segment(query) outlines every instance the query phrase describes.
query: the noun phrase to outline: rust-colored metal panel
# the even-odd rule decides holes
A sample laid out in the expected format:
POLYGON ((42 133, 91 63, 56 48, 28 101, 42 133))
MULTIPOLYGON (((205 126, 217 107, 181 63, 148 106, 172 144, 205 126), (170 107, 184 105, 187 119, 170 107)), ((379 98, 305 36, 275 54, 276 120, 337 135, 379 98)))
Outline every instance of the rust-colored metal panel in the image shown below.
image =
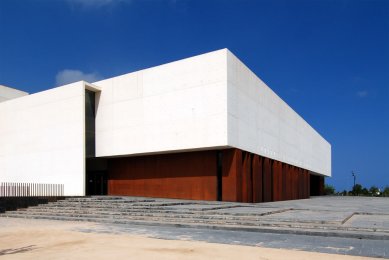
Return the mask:
POLYGON ((248 202, 248 178, 249 164, 248 159, 249 153, 244 151, 242 153, 242 189, 242 202, 248 202))
POLYGON ((277 186, 278 182, 277 169, 277 161, 273 161, 271 165, 272 165, 272 201, 277 201, 278 199, 278 190, 277 186))
POLYGON ((282 200, 288 200, 287 187, 288 183, 287 185, 287 173, 288 165, 284 163, 282 163, 282 200))
POLYGON ((262 187, 263 193, 263 200, 264 202, 268 202, 272 201, 272 175, 271 177, 272 172, 272 168, 271 163, 272 165, 271 159, 267 158, 264 158, 263 169, 263 189, 262 187))
POLYGON ((294 199, 299 199, 299 169, 297 167, 293 167, 294 169, 294 186, 295 192, 294 199))
POLYGON ((295 188, 294 175, 295 175, 294 172, 294 166, 290 166, 290 171, 289 175, 290 179, 290 200, 295 199, 294 192, 295 192, 295 188))
POLYGON ((292 179, 292 167, 291 165, 287 165, 287 176, 286 174, 287 180, 287 200, 292 200, 293 198, 292 190, 293 186, 292 179))
POLYGON ((246 183, 247 189, 247 193, 248 201, 246 202, 253 203, 253 171, 252 166, 253 154, 249 153, 247 156, 247 164, 246 168, 247 172, 247 185, 246 183))
MULTIPOLYGON (((109 159, 108 195, 126 195, 207 200, 217 200, 217 151, 194 152, 109 159)), ((222 150, 222 200, 237 202, 262 202, 297 199, 307 198, 311 195, 322 195, 324 190, 324 180, 322 176, 313 175, 307 170, 237 149, 233 148, 222 150)))
POLYGON ((298 168, 298 199, 302 199, 303 197, 303 173, 301 168, 298 168))
POLYGON ((237 182, 236 181, 237 200, 238 202, 242 202, 243 201, 242 196, 242 188, 243 184, 242 177, 242 173, 243 169, 242 160, 243 153, 242 150, 238 149, 236 149, 236 162, 237 166, 236 170, 237 182))
POLYGON ((223 201, 238 202, 237 191, 237 172, 240 168, 237 163, 239 155, 237 149, 227 149, 223 151, 223 163, 222 170, 223 174, 222 181, 222 197, 223 201))
POLYGON ((278 201, 282 200, 282 166, 281 162, 277 161, 274 161, 273 166, 273 201, 278 201))
POLYGON ((307 198, 311 197, 310 196, 310 179, 311 175, 309 171, 307 171, 307 198))
POLYGON ((301 177, 299 178, 301 178, 300 182, 301 190, 300 195, 301 193, 301 199, 305 199, 306 198, 305 195, 306 197, 305 192, 305 181, 306 183, 305 170, 303 169, 301 169, 300 173, 301 177))
POLYGON ((294 165, 292 168, 292 172, 293 186, 292 185, 293 193, 293 199, 298 199, 298 174, 297 169, 294 165))
POLYGON ((296 176, 297 176, 296 172, 296 168, 293 166, 291 166, 291 186, 292 198, 290 199, 297 199, 296 190, 297 192, 296 185, 296 176))
POLYGON ((251 160, 251 154, 248 152, 243 152, 242 155, 243 159, 242 166, 242 202, 250 202, 250 204, 253 200, 252 195, 253 184, 252 186, 252 181, 251 160))
POLYGON ((145 156, 109 159, 108 190, 108 195, 125 195, 174 198, 204 200, 216 200, 217 193, 216 190, 216 151, 204 151, 202 152, 193 152, 172 154, 145 156))
POLYGON ((305 194, 304 198, 309 198, 309 174, 308 170, 304 170, 305 176, 305 194))
POLYGON ((254 155, 253 158, 252 166, 253 172, 253 201, 254 203, 263 202, 262 193, 262 169, 263 157, 256 155, 254 155))

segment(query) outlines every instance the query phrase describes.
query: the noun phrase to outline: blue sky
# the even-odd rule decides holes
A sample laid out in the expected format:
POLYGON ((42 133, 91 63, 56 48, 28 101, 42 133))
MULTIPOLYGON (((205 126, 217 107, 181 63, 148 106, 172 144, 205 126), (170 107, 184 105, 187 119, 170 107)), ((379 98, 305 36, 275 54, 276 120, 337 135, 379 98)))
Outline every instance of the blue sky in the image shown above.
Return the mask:
POLYGON ((121 0, 0 0, 0 83, 32 93, 48 89, 66 82, 83 78, 90 81, 110 77, 227 47, 324 137, 332 144, 332 177, 326 181, 340 190, 350 189, 352 185, 351 169, 357 173, 357 182, 367 186, 376 185, 381 187, 389 184, 389 1, 367 0, 337 1, 325 0, 284 0, 255 1, 237 0, 121 0))

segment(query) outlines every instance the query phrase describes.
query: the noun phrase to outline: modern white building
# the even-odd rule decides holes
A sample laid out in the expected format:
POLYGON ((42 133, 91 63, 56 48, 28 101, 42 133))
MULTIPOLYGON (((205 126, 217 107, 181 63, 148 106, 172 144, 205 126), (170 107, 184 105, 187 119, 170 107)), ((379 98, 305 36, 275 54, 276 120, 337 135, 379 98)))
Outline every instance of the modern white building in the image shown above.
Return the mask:
POLYGON ((201 55, 151 68, 92 83, 81 81, 30 95, 24 92, 0 86, 0 183, 42 184, 62 184, 65 196, 80 196, 92 194, 125 195, 254 202, 304 198, 321 193, 325 177, 331 176, 331 145, 226 48, 201 55))

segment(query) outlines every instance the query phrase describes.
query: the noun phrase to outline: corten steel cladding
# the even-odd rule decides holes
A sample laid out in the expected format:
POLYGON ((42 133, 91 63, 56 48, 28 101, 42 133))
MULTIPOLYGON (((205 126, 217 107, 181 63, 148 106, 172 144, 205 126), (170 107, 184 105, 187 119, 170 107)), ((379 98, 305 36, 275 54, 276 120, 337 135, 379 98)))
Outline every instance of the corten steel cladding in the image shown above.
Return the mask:
POLYGON ((226 149, 218 151, 207 151, 132 157, 109 159, 109 181, 108 194, 173 198, 207 200, 216 200, 240 202, 263 202, 309 198, 310 194, 319 195, 323 193, 324 177, 312 175, 307 170, 254 154, 237 149, 226 149), (221 158, 221 179, 217 177, 218 167, 217 158, 221 158))
POLYGON ((263 184, 262 188, 263 194, 263 200, 264 202, 268 202, 272 201, 272 160, 268 158, 266 158, 264 159, 263 170, 263 184))
POLYGON ((223 150, 223 201, 251 202, 256 202, 287 200, 303 198, 309 198, 309 193, 310 185, 309 181, 310 175, 308 171, 303 169, 243 151, 236 149, 223 150))
POLYGON ((237 174, 240 170, 241 164, 237 162, 240 160, 241 151, 237 149, 229 149, 227 150, 223 150, 222 179, 222 200, 227 201, 240 201, 238 198, 238 183, 239 183, 237 174))
POLYGON ((217 179, 216 175, 217 171, 217 162, 216 151, 207 151, 203 152, 194 152, 171 154, 133 157, 110 159, 109 165, 108 195, 121 195, 142 196, 172 198, 203 200, 217 200, 217 189, 217 179))
POLYGON ((273 201, 278 201, 282 200, 282 163, 277 161, 274 161, 273 166, 273 201))
POLYGON ((262 173, 262 169, 263 157, 257 156, 259 155, 254 155, 252 165, 253 173, 253 201, 254 203, 263 202, 262 191, 262 178, 263 180, 262 173))

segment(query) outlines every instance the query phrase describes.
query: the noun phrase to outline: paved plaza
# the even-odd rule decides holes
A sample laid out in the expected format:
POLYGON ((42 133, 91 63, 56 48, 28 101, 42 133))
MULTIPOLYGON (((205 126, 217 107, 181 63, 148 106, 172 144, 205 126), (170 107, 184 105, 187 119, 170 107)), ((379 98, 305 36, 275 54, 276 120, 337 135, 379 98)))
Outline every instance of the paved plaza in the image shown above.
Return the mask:
POLYGON ((359 197, 314 197, 310 199, 254 204, 145 198, 135 197, 111 197, 69 198, 65 200, 16 211, 10 211, 0 215, 1 217, 78 221, 85 221, 99 223, 91 228, 80 228, 80 231, 89 233, 140 234, 155 238, 168 239, 179 239, 201 241, 214 243, 233 244, 309 251, 360 256, 381 257, 387 258, 389 254, 389 198, 359 197))

